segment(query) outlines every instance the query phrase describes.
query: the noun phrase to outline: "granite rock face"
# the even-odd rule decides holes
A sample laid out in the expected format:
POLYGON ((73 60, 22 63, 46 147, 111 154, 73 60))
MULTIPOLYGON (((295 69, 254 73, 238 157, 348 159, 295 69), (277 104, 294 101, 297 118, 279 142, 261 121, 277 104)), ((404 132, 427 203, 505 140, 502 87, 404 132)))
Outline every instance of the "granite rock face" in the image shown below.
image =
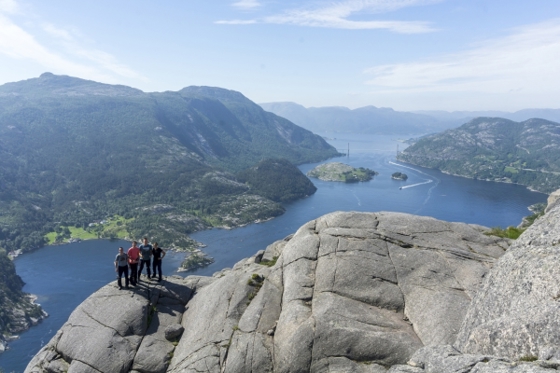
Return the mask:
POLYGON ((88 298, 70 315, 69 319, 51 340, 39 352, 27 366, 26 372, 127 372, 131 371, 144 372, 165 372, 175 346, 165 338, 165 327, 180 322, 186 304, 192 295, 192 289, 180 278, 168 278, 164 285, 155 285, 155 282, 143 281, 135 288, 128 290, 119 290, 115 282, 102 288, 88 298))
POLYGON ((100 289, 75 310, 66 324, 29 364, 26 372, 255 372, 385 372, 389 369, 424 369, 405 365, 422 347, 454 344, 472 299, 495 261, 509 247, 509 241, 483 234, 484 228, 479 226, 445 222, 430 218, 397 213, 372 213, 336 212, 304 224, 294 235, 270 245, 267 250, 208 277, 170 278, 161 285, 142 285, 138 290, 118 291, 114 283, 100 289), (185 330, 174 342, 165 338, 170 330, 180 330, 179 322, 185 330))
POLYGON ((515 243, 483 234, 483 227, 396 213, 333 213, 305 224, 294 235, 270 245, 267 249, 209 277, 171 277, 161 284, 143 282, 135 290, 119 291, 113 282, 91 296, 77 308, 63 327, 29 364, 26 372, 241 372, 470 373, 546 373, 560 370, 560 202, 553 200, 545 213, 515 243))
POLYGON ((545 215, 539 219, 513 243, 506 253, 499 259, 487 276, 481 290, 475 295, 466 315, 460 331, 453 346, 449 345, 427 346, 417 351, 406 365, 395 365, 388 371, 392 373, 402 372, 433 373, 459 372, 470 373, 487 372, 542 373, 560 370, 560 286, 558 280, 560 276, 560 204, 558 197, 560 193, 556 192, 551 195, 545 215))
POLYGON ((560 204, 554 202, 547 210, 547 214, 538 220, 516 241, 499 261, 490 274, 482 289, 476 296, 467 314, 465 321, 455 345, 461 352, 477 354, 490 354, 515 359, 526 356, 532 356, 547 360, 552 358, 560 360, 560 204))

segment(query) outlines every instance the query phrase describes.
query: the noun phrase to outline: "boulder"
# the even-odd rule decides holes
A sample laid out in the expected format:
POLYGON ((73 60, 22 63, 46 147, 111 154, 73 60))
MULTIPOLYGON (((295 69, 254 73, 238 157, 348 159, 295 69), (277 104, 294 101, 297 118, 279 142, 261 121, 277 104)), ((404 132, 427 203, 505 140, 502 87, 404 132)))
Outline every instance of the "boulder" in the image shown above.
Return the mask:
POLYGON ((70 315, 69 319, 51 340, 39 352, 28 365, 24 372, 128 372, 132 369, 141 372, 165 372, 172 355, 175 345, 164 338, 166 327, 180 323, 185 305, 193 292, 184 278, 169 278, 162 283, 142 282, 139 286, 126 290, 119 290, 115 282, 102 288, 90 296, 70 315))
POLYGON ((484 228, 479 226, 444 222, 431 218, 395 213, 339 213, 327 215, 304 225, 294 235, 269 246, 262 257, 267 260, 278 257, 276 264, 272 267, 256 264, 254 260, 242 260, 230 270, 218 272, 210 284, 199 290, 188 304, 183 319, 184 332, 169 367, 170 372, 205 370, 211 372, 383 372, 389 366, 405 363, 422 346, 454 342, 469 304, 488 271, 509 245, 509 240, 483 235, 484 228), (265 277, 258 288, 250 284, 254 275, 265 277))
POLYGON ((176 340, 181 336, 184 331, 184 327, 182 325, 178 324, 173 324, 166 327, 164 333, 165 333, 165 337, 168 341, 172 341, 172 342, 176 340))
POLYGON ((486 280, 482 289, 476 295, 469 309, 455 345, 457 349, 464 353, 497 355, 516 360, 523 357, 538 357, 543 359, 560 358, 560 295, 560 204, 554 204, 544 217, 537 219, 533 225, 517 239, 507 252, 498 262, 486 280))
MULTIPOLYGON (((271 245, 263 252, 216 273, 211 277, 191 276, 184 279, 173 277, 163 284, 145 283, 138 289, 126 292, 116 290, 114 283, 99 290, 78 307, 64 326, 30 363, 26 372, 75 371, 123 372, 128 371, 143 373, 156 372, 348 372, 365 373, 392 372, 411 373, 444 371, 479 372, 502 371, 539 372, 550 367, 535 363, 518 363, 515 359, 493 357, 490 353, 475 351, 462 354, 459 346, 477 346, 479 333, 472 341, 467 330, 476 331, 476 324, 469 308, 484 282, 496 278, 488 272, 508 247, 511 241, 484 234, 486 228, 475 225, 444 222, 433 218, 386 212, 373 213, 335 212, 307 223, 292 236, 271 245), (263 254, 260 264, 254 261, 263 254)), ((552 359, 558 355, 554 338, 549 337, 539 344, 539 353, 552 359)), ((545 238, 529 232, 531 242, 546 242, 545 238)), ((538 265, 546 269, 545 261, 532 265, 532 270, 538 265)))

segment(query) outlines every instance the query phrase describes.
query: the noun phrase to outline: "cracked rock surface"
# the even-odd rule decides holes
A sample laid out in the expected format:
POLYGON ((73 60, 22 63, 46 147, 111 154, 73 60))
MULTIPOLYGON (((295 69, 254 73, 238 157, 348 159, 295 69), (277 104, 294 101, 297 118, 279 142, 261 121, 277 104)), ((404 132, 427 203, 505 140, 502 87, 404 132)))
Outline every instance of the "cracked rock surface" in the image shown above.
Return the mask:
POLYGON ((120 372, 165 372, 175 347, 173 343, 165 339, 165 327, 180 322, 184 307, 192 295, 192 290, 185 283, 184 279, 170 277, 163 284, 143 280, 137 287, 126 290, 119 290, 114 282, 102 288, 89 297, 70 315, 69 319, 51 340, 39 352, 28 365, 25 372, 67 372, 71 373, 120 372))
MULTIPOLYGON (((483 363, 482 368, 511 364, 509 360, 463 357, 453 348, 470 305, 495 262, 509 246, 509 241, 483 234, 484 227, 439 221, 433 218, 386 212, 375 213, 335 212, 303 225, 294 235, 270 245, 266 251, 208 277, 171 278, 163 285, 152 285, 140 290, 120 292, 112 285, 105 286, 79 306, 56 336, 44 347, 28 366, 26 372, 217 372, 354 372, 358 373, 399 372, 432 372, 433 361, 450 364, 446 359, 451 358, 473 367, 483 363), (165 329, 180 323, 185 330, 175 344, 165 338, 165 329), (153 304, 157 310, 147 323, 153 304)), ((467 372, 491 372, 478 369, 467 372)), ((519 373, 532 370, 511 370, 519 373)))
POLYGON ((301 227, 292 238, 272 244, 263 254, 263 258, 280 257, 271 269, 255 263, 253 258, 239 263, 232 269, 215 274, 212 282, 199 291, 188 304, 183 319, 185 330, 169 367, 170 372, 382 372, 392 365, 405 363, 415 351, 426 345, 454 342, 467 308, 487 271, 508 246, 507 241, 483 235, 481 227, 463 224, 448 223, 429 218, 396 213, 337 213, 324 216, 301 227), (254 274, 266 278, 256 296, 251 296, 255 289, 247 283, 254 274))
POLYGON ((477 295, 469 311, 455 347, 463 352, 477 354, 490 354, 516 359, 526 356, 533 356, 545 360, 553 358, 560 360, 560 212, 560 201, 554 199, 547 209, 547 214, 538 220, 525 232, 515 242, 498 263, 489 276, 482 289, 477 295))

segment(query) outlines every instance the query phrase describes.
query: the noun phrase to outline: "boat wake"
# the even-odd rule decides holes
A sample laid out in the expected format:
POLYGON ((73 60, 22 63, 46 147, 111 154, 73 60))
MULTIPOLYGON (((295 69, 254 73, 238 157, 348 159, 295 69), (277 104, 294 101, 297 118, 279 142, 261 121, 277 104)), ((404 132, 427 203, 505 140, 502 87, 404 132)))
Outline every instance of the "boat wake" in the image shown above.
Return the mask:
POLYGON ((424 182, 414 184, 410 185, 408 185, 400 187, 400 189, 405 189, 414 187, 426 184, 432 183, 434 181, 430 179, 424 182))
POLYGON ((360 205, 361 207, 361 201, 355 191, 353 190, 352 192, 357 201, 359 207, 360 205))
POLYGON ((427 179, 423 182, 410 185, 406 185, 399 188, 404 189, 418 186, 431 183, 435 181, 434 185, 428 189, 425 200, 423 201, 422 205, 418 210, 413 213, 418 214, 423 208, 427 204, 431 197, 433 189, 437 187, 440 181, 439 179, 420 170, 414 168, 390 161, 388 163, 401 167, 409 169, 421 174, 434 178, 432 179, 427 179))

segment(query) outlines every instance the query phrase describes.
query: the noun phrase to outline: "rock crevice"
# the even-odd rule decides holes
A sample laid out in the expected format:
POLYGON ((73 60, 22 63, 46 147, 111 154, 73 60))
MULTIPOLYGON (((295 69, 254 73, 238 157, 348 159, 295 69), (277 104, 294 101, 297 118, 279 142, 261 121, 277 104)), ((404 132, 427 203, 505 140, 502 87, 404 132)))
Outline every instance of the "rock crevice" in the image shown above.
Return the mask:
POLYGON ((210 372, 223 373, 246 372, 301 372, 412 373, 485 372, 542 373, 560 370, 560 284, 560 204, 555 204, 505 252, 511 241, 484 234, 484 227, 397 213, 332 213, 304 225, 294 235, 270 245, 266 250, 210 277, 171 277, 162 285, 149 283, 127 292, 117 290, 114 283, 105 286, 82 303, 56 335, 30 362, 26 372, 210 372))
POLYGON ((472 296, 476 293, 493 262, 502 255, 509 242, 484 235, 482 226, 443 222, 432 218, 389 212, 371 213, 339 212, 326 215, 301 227, 294 235, 270 245, 266 250, 210 277, 171 277, 162 285, 147 285, 123 297, 112 283, 91 296, 72 314, 68 322, 28 365, 27 372, 86 371, 85 364, 101 372, 251 372, 385 372, 390 369, 425 369, 404 364, 425 348, 455 343, 472 296), (165 339, 165 329, 174 325, 185 331, 176 341, 165 339), (277 263, 270 267, 261 265, 273 261, 277 263), (148 326, 148 313, 154 312, 148 326), (254 279, 261 279, 256 289, 254 279), (114 354, 107 360, 107 350, 114 354))

